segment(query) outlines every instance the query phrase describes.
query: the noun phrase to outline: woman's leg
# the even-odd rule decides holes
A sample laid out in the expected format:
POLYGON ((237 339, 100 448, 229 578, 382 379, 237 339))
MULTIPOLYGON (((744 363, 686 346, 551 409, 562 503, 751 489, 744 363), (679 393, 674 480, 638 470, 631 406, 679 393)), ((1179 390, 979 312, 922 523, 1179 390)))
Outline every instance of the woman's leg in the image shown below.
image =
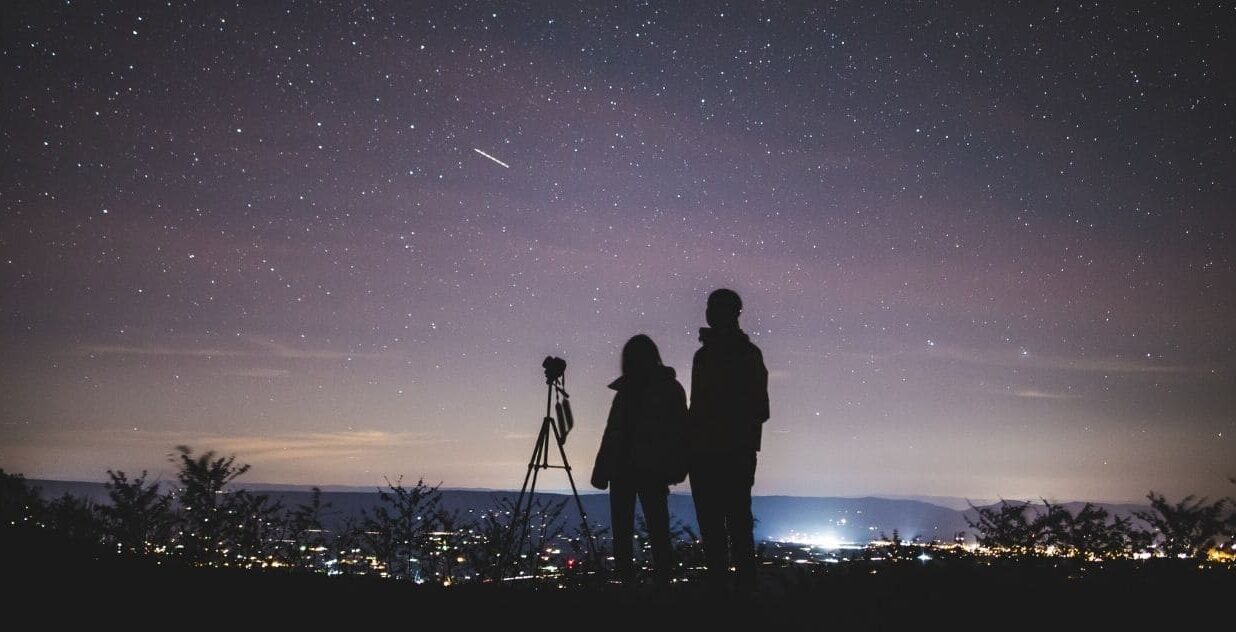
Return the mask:
POLYGON ((636 491, 634 487, 624 482, 612 481, 610 487, 611 524, 613 539, 613 549, 616 575, 623 583, 629 584, 634 580, 633 565, 633 538, 636 491))
POLYGON ((641 488, 639 494, 640 502, 648 528, 654 568, 654 577, 659 584, 668 584, 673 576, 673 560, 669 529, 668 488, 664 485, 646 485, 641 488))

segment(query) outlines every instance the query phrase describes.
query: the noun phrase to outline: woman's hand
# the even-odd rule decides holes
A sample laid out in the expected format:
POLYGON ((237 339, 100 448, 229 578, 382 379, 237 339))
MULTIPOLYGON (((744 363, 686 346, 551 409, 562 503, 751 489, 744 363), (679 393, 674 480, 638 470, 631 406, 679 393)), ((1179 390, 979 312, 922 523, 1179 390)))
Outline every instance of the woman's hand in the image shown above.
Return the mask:
POLYGON ((590 481, 591 485, 597 489, 602 490, 607 489, 609 481, 602 476, 598 473, 594 472, 592 476, 590 481))

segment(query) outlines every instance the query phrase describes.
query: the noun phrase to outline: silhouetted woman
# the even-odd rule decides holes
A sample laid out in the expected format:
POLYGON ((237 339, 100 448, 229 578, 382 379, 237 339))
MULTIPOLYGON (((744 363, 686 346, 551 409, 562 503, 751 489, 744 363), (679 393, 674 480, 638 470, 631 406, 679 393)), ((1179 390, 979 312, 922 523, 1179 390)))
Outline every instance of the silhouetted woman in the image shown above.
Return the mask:
POLYGON ((600 490, 609 486, 616 572, 624 584, 634 584, 633 545, 635 502, 638 497, 647 523, 653 558, 654 576, 658 584, 667 584, 672 576, 672 552, 669 533, 668 486, 685 481, 687 465, 685 430, 687 409, 685 393, 672 368, 663 365, 657 347, 647 335, 639 334, 627 341, 622 352, 622 375, 608 386, 616 391, 590 482, 600 490))

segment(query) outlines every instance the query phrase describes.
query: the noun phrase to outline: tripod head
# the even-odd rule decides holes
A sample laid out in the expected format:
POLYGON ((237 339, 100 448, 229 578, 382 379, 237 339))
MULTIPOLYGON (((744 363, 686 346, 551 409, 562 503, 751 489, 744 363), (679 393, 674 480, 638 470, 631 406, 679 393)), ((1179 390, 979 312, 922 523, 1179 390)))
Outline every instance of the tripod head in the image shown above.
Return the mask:
POLYGON ((564 388, 565 378, 566 361, 557 357, 547 356, 542 363, 548 388, 547 401, 546 419, 552 422, 556 421, 556 433, 559 443, 564 443, 568 434, 573 427, 574 421, 569 402, 569 395, 564 388), (556 416, 556 420, 550 416, 550 404, 553 400, 553 410, 556 416))
POLYGON ((552 384, 563 378, 566 368, 566 361, 560 358, 552 356, 547 356, 543 361, 542 366, 544 369, 547 384, 552 384))

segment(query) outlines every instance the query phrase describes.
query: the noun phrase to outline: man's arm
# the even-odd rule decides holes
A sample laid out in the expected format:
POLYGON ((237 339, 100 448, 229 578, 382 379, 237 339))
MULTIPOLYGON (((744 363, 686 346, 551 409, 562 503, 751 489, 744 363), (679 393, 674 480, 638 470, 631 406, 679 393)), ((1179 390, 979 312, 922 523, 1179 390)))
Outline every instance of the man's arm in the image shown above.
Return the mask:
POLYGON ((704 369, 704 364, 701 360, 701 352, 697 350, 693 357, 691 383, 690 401, 688 405, 688 421, 699 413, 700 404, 704 399, 702 385, 706 382, 703 375, 704 369))
POLYGON ((763 361, 762 354, 758 347, 753 346, 754 376, 752 381, 753 389, 752 397, 754 408, 753 415, 760 424, 767 421, 770 416, 768 390, 768 372, 763 361))

